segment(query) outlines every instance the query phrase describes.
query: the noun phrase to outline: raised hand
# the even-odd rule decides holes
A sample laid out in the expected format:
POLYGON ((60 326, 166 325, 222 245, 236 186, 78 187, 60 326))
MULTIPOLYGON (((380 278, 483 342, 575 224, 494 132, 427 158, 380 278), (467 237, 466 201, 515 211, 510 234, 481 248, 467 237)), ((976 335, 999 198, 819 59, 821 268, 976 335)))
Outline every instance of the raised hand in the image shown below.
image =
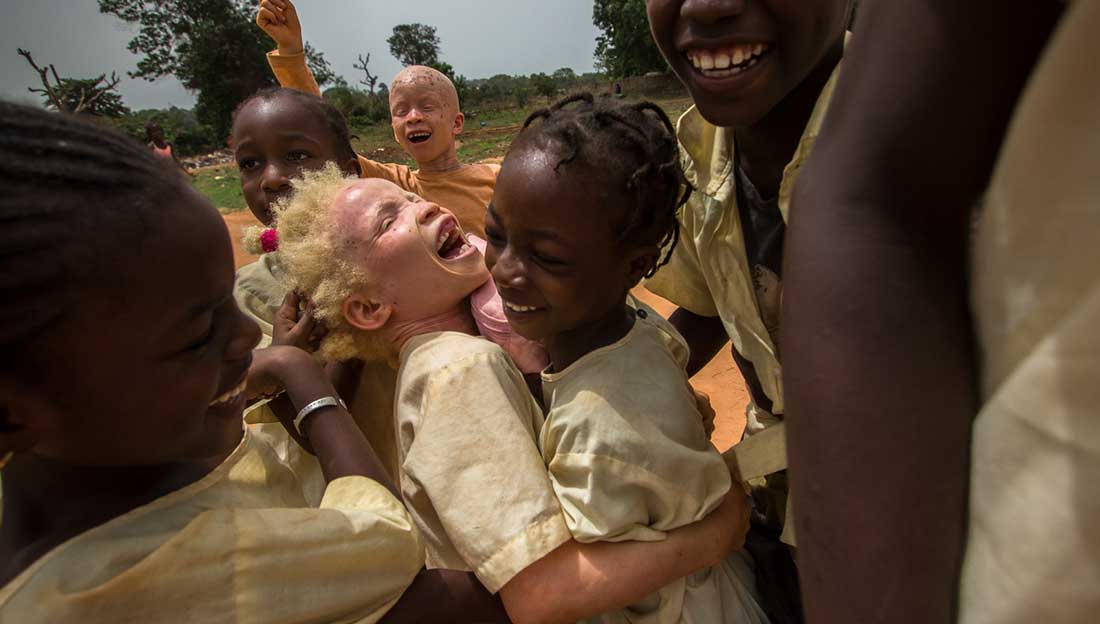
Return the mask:
POLYGON ((278 47, 278 51, 281 56, 300 54, 304 52, 304 45, 301 25, 295 8, 291 0, 261 0, 256 17, 256 24, 275 41, 278 47))

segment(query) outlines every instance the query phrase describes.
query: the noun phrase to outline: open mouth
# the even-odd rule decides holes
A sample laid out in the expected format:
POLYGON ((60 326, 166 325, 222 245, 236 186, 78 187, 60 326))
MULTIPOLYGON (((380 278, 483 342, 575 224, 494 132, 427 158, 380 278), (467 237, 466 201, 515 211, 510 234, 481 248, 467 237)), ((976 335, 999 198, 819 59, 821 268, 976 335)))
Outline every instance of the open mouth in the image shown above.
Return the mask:
POLYGON ((209 404, 208 408, 218 408, 229 404, 241 397, 247 386, 247 379, 245 376, 239 384, 220 395, 209 404))
POLYGON ((521 305, 513 303, 507 301, 503 301, 503 304, 506 310, 514 313, 521 314, 535 312, 543 309, 536 306, 521 305))
POLYGON ((741 44, 729 47, 710 50, 702 49, 690 49, 685 52, 685 56, 697 72, 708 78, 720 78, 737 75, 750 69, 758 64, 773 51, 774 45, 763 43, 741 44))
POLYGON ((436 252, 439 257, 445 260, 451 260, 462 256, 472 248, 459 228, 456 220, 449 217, 439 230, 436 243, 437 248, 436 252))
POLYGON ((432 135, 431 132, 425 131, 418 131, 407 134, 407 138, 412 144, 417 144, 425 142, 430 139, 432 135))

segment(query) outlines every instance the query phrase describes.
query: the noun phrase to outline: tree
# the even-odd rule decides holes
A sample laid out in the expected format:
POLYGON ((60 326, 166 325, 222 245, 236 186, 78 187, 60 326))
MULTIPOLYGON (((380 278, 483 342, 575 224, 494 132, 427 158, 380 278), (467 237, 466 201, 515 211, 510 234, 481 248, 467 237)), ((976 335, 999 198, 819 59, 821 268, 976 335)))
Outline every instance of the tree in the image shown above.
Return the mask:
POLYGON ((530 76, 529 81, 537 94, 549 98, 556 94, 558 89, 558 85, 554 78, 543 73, 537 73, 530 76))
POLYGON ((666 71, 667 65, 651 37, 646 12, 646 0, 594 0, 593 22, 602 32, 596 39, 596 52, 597 66, 606 73, 613 76, 623 76, 642 75, 651 71, 666 71))
MULTIPOLYGON (((201 123, 210 125, 220 137, 228 136, 232 111, 238 103, 258 89, 275 84, 264 55, 271 46, 265 35, 252 23, 254 1, 245 0, 98 0, 100 12, 114 15, 126 22, 140 24, 139 32, 127 45, 130 52, 143 55, 131 76, 153 81, 163 76, 175 75, 187 89, 197 92, 196 115, 201 123)), ((333 78, 333 73, 322 55, 307 46, 307 57, 311 69, 320 84, 333 78)))
POLYGON ((364 59, 362 54, 358 55, 358 63, 353 64, 354 68, 364 71, 367 77, 363 80, 360 80, 359 83, 367 87, 370 94, 374 94, 376 85, 378 81, 378 77, 370 72, 369 68, 370 54, 368 53, 364 59))
POLYGON ((42 95, 47 106, 60 112, 75 113, 83 113, 106 117, 119 117, 129 113, 129 109, 123 105, 121 95, 115 91, 120 79, 114 71, 109 80, 105 74, 89 79, 61 78, 53 64, 49 64, 45 67, 39 67, 28 50, 17 49, 19 55, 23 56, 39 76, 43 88, 28 87, 28 91, 42 95))
POLYGON ((401 24, 394 27, 392 36, 387 39, 392 55, 404 65, 423 65, 434 66, 439 63, 439 55, 441 42, 434 27, 418 23, 411 24, 401 24))

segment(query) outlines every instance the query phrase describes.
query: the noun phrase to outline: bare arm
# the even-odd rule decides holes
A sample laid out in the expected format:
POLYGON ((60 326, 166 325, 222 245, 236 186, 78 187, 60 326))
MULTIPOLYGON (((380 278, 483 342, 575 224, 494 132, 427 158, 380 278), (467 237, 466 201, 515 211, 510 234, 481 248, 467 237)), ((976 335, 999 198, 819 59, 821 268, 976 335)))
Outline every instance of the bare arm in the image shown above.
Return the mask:
MULTIPOLYGON (((340 406, 329 406, 315 410, 301 422, 303 432, 318 459, 327 482, 346 476, 360 475, 368 477, 381 484, 400 500, 400 496, 382 464, 350 414, 340 406)), ((336 396, 336 391, 324 370, 314 358, 297 347, 274 346, 255 351, 249 374, 249 387, 284 387, 293 410, 273 410, 287 429, 296 439, 291 413, 322 397, 336 396)))
POLYGON ((968 306, 966 255, 970 209, 986 185, 1013 106, 1060 8, 1060 3, 935 0, 871 0, 863 3, 838 88, 813 156, 796 189, 786 247, 783 331, 791 477, 798 504, 794 507, 807 620, 816 624, 848 622, 953 623, 965 532, 970 430, 978 401, 968 306))
POLYGON ((677 308, 669 318, 670 322, 684 338, 688 345, 690 350, 687 372, 689 377, 693 376, 709 363, 721 349, 730 340, 720 317, 709 317, 701 316, 691 312, 684 308, 677 308))
POLYGON ((679 578, 716 564, 729 553, 742 545, 749 526, 749 504, 742 490, 735 486, 726 497, 721 506, 702 520, 669 532, 665 540, 658 542, 598 542, 584 544, 571 540, 523 570, 501 589, 500 594, 511 620, 519 624, 562 622, 572 622, 599 614, 624 608, 679 578))

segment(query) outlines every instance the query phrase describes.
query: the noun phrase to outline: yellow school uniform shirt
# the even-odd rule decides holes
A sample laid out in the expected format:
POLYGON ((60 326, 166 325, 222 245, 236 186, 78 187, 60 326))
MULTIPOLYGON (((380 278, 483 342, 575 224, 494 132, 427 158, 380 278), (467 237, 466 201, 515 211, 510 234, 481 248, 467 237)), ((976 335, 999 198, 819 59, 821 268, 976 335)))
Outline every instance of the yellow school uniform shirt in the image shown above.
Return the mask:
MULTIPOLYGON (((731 485, 730 475, 719 453, 708 441, 686 373, 687 347, 675 330, 655 312, 639 304, 642 313, 624 339, 587 354, 561 372, 542 374, 544 398, 549 410, 539 438, 540 449, 572 535, 580 542, 609 541, 660 541, 668 531, 700 520, 720 504, 731 485)), ((720 564, 676 581, 623 611, 605 614, 589 621, 605 623, 767 623, 767 619, 757 602, 753 566, 745 553, 734 553, 720 564)))
MULTIPOLYGON (((396 479, 397 471, 396 442, 392 426, 393 399, 397 373, 383 361, 364 364, 355 398, 349 403, 350 413, 391 475, 396 479)), ((283 284, 284 273, 277 260, 277 253, 262 254, 256 262, 240 267, 237 272, 234 295, 240 309, 260 326, 263 333, 259 347, 267 347, 271 340, 273 319, 286 294, 283 284)), ((283 460, 295 467, 312 502, 316 502, 312 495, 320 492, 323 481, 319 465, 314 457, 305 451, 290 437, 271 411, 263 403, 246 410, 245 419, 258 431, 263 431, 267 440, 279 453, 283 460)))
POLYGON ((395 417, 399 443, 402 496, 426 544, 428 567, 473 571, 488 590, 495 593, 519 572, 570 539, 570 534, 536 445, 536 434, 542 423, 542 415, 517 368, 499 346, 482 338, 455 332, 435 332, 411 338, 401 349, 395 417))
POLYGON ((1095 64, 1100 55, 1100 2, 1070 2, 1019 103, 986 196, 976 235, 972 272, 972 303, 980 348, 983 404, 973 426, 968 539, 960 595, 960 622, 965 624, 1068 623, 1095 622, 1100 616, 1100 354, 1100 178, 1100 77, 1095 64))
MULTIPOLYGON (((496 178, 500 168, 499 164, 466 164, 454 171, 442 173, 430 173, 413 170, 402 164, 380 163, 358 155, 363 177, 380 178, 388 180, 404 189, 436 203, 454 213, 465 231, 485 239, 484 218, 495 187, 496 178)), ((320 96, 321 91, 307 65, 304 54, 290 55, 280 55, 277 50, 268 53, 269 64, 280 85, 320 96)))
MULTIPOLYGON (((765 319, 778 319, 781 296, 768 297, 772 309, 760 309, 748 260, 737 200, 733 143, 734 129, 710 125, 693 106, 678 121, 677 132, 685 174, 695 190, 680 213, 681 234, 669 262, 644 283, 647 289, 700 316, 720 317, 736 351, 753 364, 764 393, 772 403, 771 414, 750 402, 748 425, 749 434, 778 422, 772 415, 785 413, 781 369, 777 347, 768 331, 765 319)), ((839 66, 820 95, 793 158, 785 169, 779 192, 778 205, 783 218, 787 220, 794 184, 816 141, 839 73, 839 66)))
POLYGON ((376 622, 394 605, 423 565, 423 547, 410 518, 398 500, 376 482, 364 477, 344 477, 329 484, 318 508, 307 506, 294 473, 277 459, 273 451, 246 431, 239 446, 221 465, 201 480, 76 536, 49 552, 0 590, 0 622, 71 622, 114 624, 119 622, 272 623, 337 622, 376 622))

